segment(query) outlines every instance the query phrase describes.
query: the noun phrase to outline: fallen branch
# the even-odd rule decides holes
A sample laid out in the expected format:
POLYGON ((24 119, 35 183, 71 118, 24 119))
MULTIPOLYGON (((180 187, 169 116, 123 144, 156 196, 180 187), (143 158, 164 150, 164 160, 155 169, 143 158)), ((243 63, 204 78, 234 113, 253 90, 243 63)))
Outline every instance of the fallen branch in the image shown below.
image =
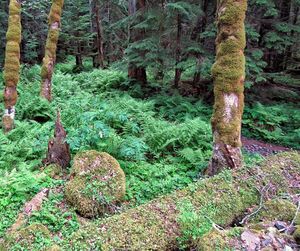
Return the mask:
POLYGON ((44 188, 46 189, 43 189, 30 200, 29 202, 25 203, 24 207, 21 213, 19 213, 19 214, 16 221, 11 227, 8 231, 9 232, 13 232, 20 228, 21 226, 25 224, 27 220, 32 214, 33 213, 40 210, 42 206, 43 201, 48 197, 49 193, 49 189, 48 188, 44 188))
POLYGON ((263 209, 264 205, 264 200, 265 194, 267 194, 270 188, 270 184, 268 184, 268 185, 264 187, 260 193, 261 194, 259 207, 253 212, 250 214, 244 217, 242 221, 239 223, 242 225, 244 225, 249 219, 257 214, 263 209))

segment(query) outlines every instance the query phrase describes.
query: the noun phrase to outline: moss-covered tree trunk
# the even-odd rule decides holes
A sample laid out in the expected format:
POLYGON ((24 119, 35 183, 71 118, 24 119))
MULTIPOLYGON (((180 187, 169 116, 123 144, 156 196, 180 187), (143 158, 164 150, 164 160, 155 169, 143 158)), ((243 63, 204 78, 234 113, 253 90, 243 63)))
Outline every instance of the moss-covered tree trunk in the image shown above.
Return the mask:
POLYGON ((45 51, 41 73, 42 82, 41 87, 41 96, 51 102, 52 97, 51 95, 52 85, 52 77, 55 63, 56 59, 56 52, 59 35, 59 31, 61 24, 61 16, 64 0, 53 0, 49 16, 49 28, 45 51))
POLYGON ((212 120, 212 127, 214 139, 213 154, 211 162, 207 172, 208 175, 214 175, 219 172, 224 168, 229 168, 234 169, 242 166, 241 141, 241 122, 244 105, 244 90, 245 68, 245 62, 244 49, 246 45, 245 27, 244 23, 247 6, 247 0, 219 0, 217 8, 217 19, 218 33, 216 41, 216 51, 217 49, 216 61, 212 68, 212 73, 214 81, 214 89, 215 99, 214 110, 212 120))
POLYGON ((4 97, 5 109, 3 119, 3 131, 8 132, 13 128, 15 113, 15 105, 17 101, 17 84, 19 80, 20 60, 20 54, 21 32, 21 5, 20 1, 16 0, 10 0, 9 9, 9 13, 8 30, 6 36, 7 41, 6 46, 5 58, 4 71, 4 78, 5 84, 4 97))

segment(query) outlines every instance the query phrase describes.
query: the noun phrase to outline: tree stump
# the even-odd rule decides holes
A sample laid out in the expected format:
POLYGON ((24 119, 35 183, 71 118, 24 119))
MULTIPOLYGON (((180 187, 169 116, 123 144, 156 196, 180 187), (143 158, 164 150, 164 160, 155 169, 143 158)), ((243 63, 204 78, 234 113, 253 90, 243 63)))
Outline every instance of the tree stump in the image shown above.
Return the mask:
POLYGON ((61 123, 60 114, 58 110, 57 115, 57 119, 55 123, 55 125, 54 138, 50 139, 48 144, 48 148, 47 157, 41 162, 45 165, 56 164, 62 167, 62 168, 66 168, 70 163, 71 157, 69 145, 66 141, 67 134, 61 123))

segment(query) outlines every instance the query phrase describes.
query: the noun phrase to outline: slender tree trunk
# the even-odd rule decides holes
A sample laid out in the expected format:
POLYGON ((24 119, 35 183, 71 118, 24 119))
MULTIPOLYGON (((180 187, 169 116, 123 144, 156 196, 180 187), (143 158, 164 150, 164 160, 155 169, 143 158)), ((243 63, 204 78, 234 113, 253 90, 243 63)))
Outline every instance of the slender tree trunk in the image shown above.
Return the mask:
MULTIPOLYGON (((138 82, 143 86, 147 86, 147 78, 146 71, 145 67, 139 66, 138 66, 133 62, 129 62, 128 71, 128 77, 138 82)), ((129 0, 129 15, 135 15, 138 10, 145 11, 146 5, 145 0, 129 0)), ((130 43, 139 41, 143 39, 145 34, 144 33, 144 32, 134 30, 131 26, 129 29, 129 41, 130 43)))
MULTIPOLYGON (((205 31, 207 23, 208 13, 208 6, 209 2, 208 0, 204 0, 203 3, 202 7, 203 13, 198 18, 196 26, 193 30, 191 37, 192 40, 196 40, 199 35, 200 34, 205 31)), ((194 73, 193 82, 193 86, 195 86, 200 83, 201 77, 201 66, 203 62, 203 57, 199 52, 196 56, 196 72, 194 73)), ((200 42, 201 46, 204 42, 204 39, 200 39, 200 42)))
POLYGON ((182 28, 182 24, 181 15, 179 14, 177 14, 177 28, 176 45, 176 59, 175 57, 176 62, 175 71, 175 75, 174 84, 175 88, 177 88, 179 87, 180 79, 181 79, 182 69, 178 66, 181 61, 181 46, 182 28))
POLYGON ((45 54, 41 71, 42 82, 40 95, 46 99, 50 102, 52 98, 52 77, 56 60, 56 52, 59 35, 59 31, 61 24, 61 16, 64 0, 53 0, 49 16, 49 28, 47 40, 45 50, 45 54))
POLYGON ((80 40, 77 44, 77 48, 76 61, 76 71, 80 72, 81 70, 82 72, 83 66, 82 51, 81 47, 81 43, 80 40))
POLYGON ((4 76, 5 86, 4 95, 4 99, 5 109, 3 119, 3 128, 4 132, 8 132, 12 129, 14 124, 15 110, 15 105, 17 101, 17 85, 19 80, 20 60, 20 54, 21 32, 21 3, 16 0, 11 0, 9 6, 9 13, 8 30, 6 36, 6 49, 5 53, 4 76))
POLYGON ((102 28, 100 14, 99 0, 90 0, 91 16, 91 22, 92 30, 96 35, 94 41, 94 45, 96 53, 96 54, 93 58, 93 64, 95 68, 104 68, 104 54, 103 43, 102 28))
POLYGON ((213 155, 207 173, 209 175, 214 175, 225 168, 235 169, 241 167, 243 163, 241 151, 241 122, 244 105, 244 90, 245 68, 245 61, 244 50, 246 45, 245 28, 244 23, 247 6, 247 0, 224 0, 218 2, 217 19, 218 33, 216 41, 217 51, 216 61, 212 69, 212 73, 214 81, 214 86, 215 102, 212 120, 212 127, 214 139, 213 148, 213 155))

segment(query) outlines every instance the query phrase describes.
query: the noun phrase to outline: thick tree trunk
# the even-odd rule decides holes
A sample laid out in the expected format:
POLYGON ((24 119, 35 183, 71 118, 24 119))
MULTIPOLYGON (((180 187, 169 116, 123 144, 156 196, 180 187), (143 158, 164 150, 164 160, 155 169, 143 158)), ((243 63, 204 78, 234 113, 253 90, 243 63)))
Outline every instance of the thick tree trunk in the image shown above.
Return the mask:
POLYGON ((181 60, 181 46, 182 28, 182 24, 181 15, 179 14, 177 14, 177 27, 176 44, 176 59, 175 57, 176 63, 175 70, 175 74, 174 85, 176 89, 177 87, 178 89, 181 78, 182 70, 178 65, 180 64, 181 60))
POLYGON ((64 0, 53 0, 49 16, 49 28, 47 40, 45 50, 45 54, 41 71, 41 76, 42 80, 41 89, 40 95, 46 99, 50 102, 52 98, 52 77, 56 60, 56 54, 57 46, 59 35, 59 31, 61 24, 61 16, 64 0))
POLYGON ((4 98, 5 109, 3 119, 3 128, 4 132, 9 132, 13 127, 14 123, 15 111, 15 107, 17 100, 17 85, 19 80, 20 60, 20 54, 21 32, 21 15, 20 17, 21 9, 21 3, 17 0, 11 0, 9 6, 9 15, 8 30, 6 36, 7 43, 6 44, 5 58, 4 71, 4 79, 5 83, 4 98))
POLYGON ((218 33, 216 41, 217 52, 216 61, 212 69, 212 74, 214 81, 214 89, 215 99, 214 110, 212 120, 212 127, 214 139, 212 160, 206 173, 209 175, 215 175, 225 168, 235 169, 239 168, 243 165, 241 150, 241 122, 244 105, 244 91, 245 69, 245 60, 244 51, 246 44, 244 21, 247 7, 247 0, 224 0, 218 2, 217 19, 218 33))
MULTIPOLYGON (((293 153, 285 153, 277 156, 270 157, 267 162, 260 167, 250 169, 247 168, 235 171, 231 174, 226 172, 212 178, 200 181, 183 190, 178 191, 170 195, 159 198, 149 203, 127 211, 119 215, 116 215, 96 223, 87 225, 72 236, 69 241, 69 247, 65 250, 73 250, 74 247, 79 246, 84 250, 165 250, 178 250, 178 238, 183 236, 184 233, 192 233, 196 228, 202 235, 213 229, 213 223, 225 227, 231 224, 242 216, 243 217, 247 209, 259 204, 261 196, 265 199, 270 199, 274 198, 280 194, 297 194, 299 190, 298 186, 292 187, 291 184, 297 184, 298 174, 300 170, 300 158, 299 154, 293 153), (271 186, 270 190, 266 190, 266 186, 271 186), (268 166, 272 164, 272 169, 268 166)), ((192 236, 186 236, 192 238, 192 236)))
MULTIPOLYGON (((146 71, 145 67, 138 66, 133 62, 129 62, 128 71, 128 77, 138 82, 143 86, 147 86, 147 78, 146 71)), ((129 15, 135 15, 138 10, 140 10, 144 12, 146 7, 146 3, 145 0, 129 0, 128 5, 129 15)), ((131 43, 139 41, 143 39, 144 37, 144 32, 135 30, 131 27, 129 27, 129 42, 131 43)))

